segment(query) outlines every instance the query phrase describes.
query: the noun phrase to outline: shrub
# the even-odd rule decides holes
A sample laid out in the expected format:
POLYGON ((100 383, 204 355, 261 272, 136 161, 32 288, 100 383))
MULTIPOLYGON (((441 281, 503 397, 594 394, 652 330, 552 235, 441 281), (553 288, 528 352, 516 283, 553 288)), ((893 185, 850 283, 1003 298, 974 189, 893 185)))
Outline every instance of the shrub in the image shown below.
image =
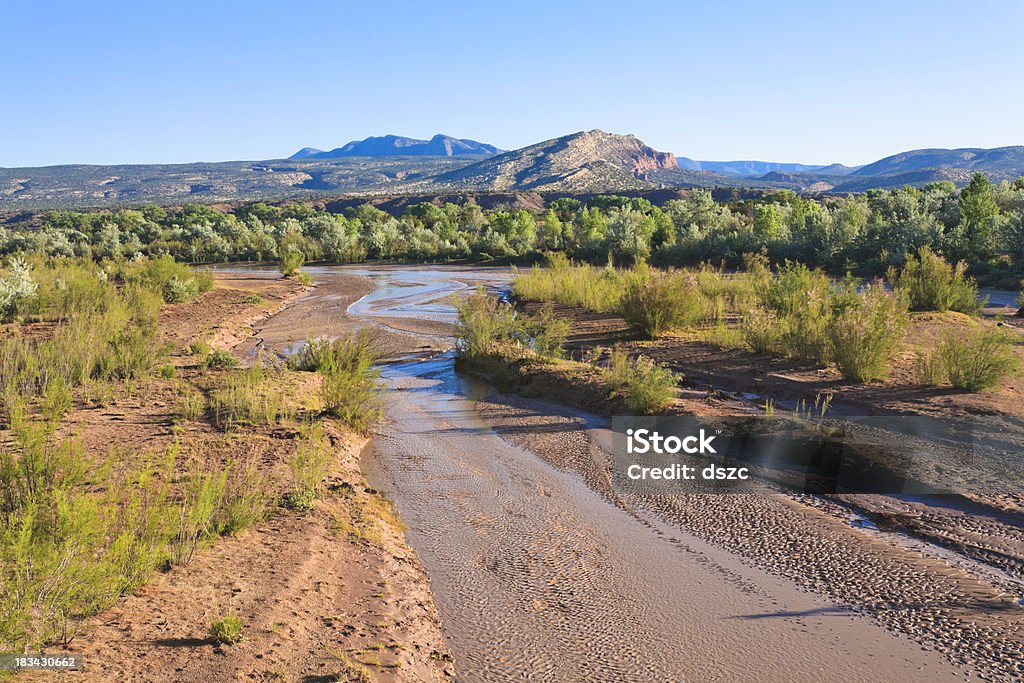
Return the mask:
POLYGON ((1013 349, 1012 342, 1008 335, 1001 331, 989 329, 972 332, 963 337, 948 335, 941 340, 938 352, 947 376, 954 387, 974 392, 983 391, 994 387, 1020 367, 1020 360, 1013 349))
POLYGON ((190 385, 182 382, 176 385, 174 391, 174 403, 173 414, 175 421, 191 421, 196 420, 203 415, 207 407, 206 397, 199 391, 190 385))
POLYGON ((879 284, 867 286, 861 294, 841 304, 828 323, 828 328, 832 357, 843 377, 856 382, 867 382, 885 377, 894 356, 900 347, 908 321, 907 307, 904 299, 888 292, 879 284))
POLYGON ((129 278, 137 278, 147 285, 161 293, 163 300, 167 303, 181 303, 193 298, 199 294, 210 290, 213 285, 212 275, 207 272, 195 272, 186 265, 177 262, 169 254, 158 257, 142 260, 135 267, 135 273, 129 273, 129 278))
POLYGON ((456 300, 455 305, 458 315, 455 332, 456 344, 456 351, 461 357, 472 358, 485 355, 491 351, 496 343, 512 339, 519 333, 521 326, 514 309, 509 305, 498 301, 496 297, 487 294, 481 286, 474 294, 456 300))
POLYGON ((939 255, 934 253, 927 247, 921 247, 916 258, 912 255, 908 256, 903 269, 899 271, 891 267, 887 274, 887 278, 895 289, 904 291, 909 298, 911 309, 917 311, 935 311, 940 312, 951 310, 976 315, 984 304, 978 298, 977 285, 973 279, 966 276, 966 265, 962 262, 952 266, 939 255))
POLYGON ((370 428, 382 415, 382 399, 379 388, 379 371, 375 365, 377 358, 373 348, 372 336, 369 330, 362 331, 332 340, 322 339, 309 340, 301 351, 289 360, 289 365, 295 369, 319 372, 321 376, 320 394, 325 411, 339 418, 348 426, 362 433, 368 432, 370 428))
POLYGON ((288 245, 281 253, 279 257, 279 268, 284 277, 292 277, 297 275, 305 261, 305 257, 302 251, 293 245, 288 245))
POLYGON ((623 273, 610 267, 601 269, 590 266, 573 264, 561 253, 548 254, 548 268, 535 267, 527 273, 517 273, 512 284, 514 295, 523 301, 552 301, 600 312, 612 312, 619 309, 622 290, 623 273))
POLYGON ((227 350, 218 349, 210 352, 204 357, 201 364, 204 369, 230 369, 238 366, 238 360, 227 350))
POLYGON ((571 328, 570 320, 556 316, 550 306, 543 306, 538 315, 527 323, 526 329, 531 339, 531 345, 535 353, 543 357, 552 358, 564 358, 565 354, 564 347, 565 342, 571 328))
POLYGON ((329 473, 334 452, 330 442, 324 435, 320 423, 308 427, 297 441, 296 448, 288 463, 292 479, 292 489, 282 498, 282 506, 297 511, 307 512, 313 510, 313 502, 320 493, 323 481, 329 473))
POLYGON ((195 355, 199 365, 203 366, 212 350, 211 346, 206 341, 198 340, 191 343, 188 350, 194 355, 195 355))
POLYGON ((943 360, 940 354, 935 351, 919 352, 915 356, 915 362, 914 369, 915 379, 918 384, 932 386, 939 386, 945 383, 948 379, 943 360))
POLYGON ((621 395, 628 408, 643 414, 651 414, 659 412, 666 408, 675 395, 678 378, 673 372, 644 355, 632 359, 624 349, 616 348, 611 351, 606 366, 607 380, 611 390, 621 395))
POLYGON ((174 379, 176 372, 175 366, 171 364, 165 364, 159 367, 158 372, 159 376, 163 379, 174 379))
POLYGON ((215 525, 217 532, 223 535, 233 535, 266 518, 271 498, 272 483, 269 476, 260 469, 258 461, 250 458, 243 466, 233 462, 228 464, 224 494, 215 518, 215 525))
POLYGON ((234 616, 228 616, 221 619, 215 620, 210 624, 209 631, 210 636, 217 642, 221 644, 230 645, 239 643, 243 638, 242 632, 243 626, 241 619, 234 616))
POLYGON ((9 319, 18 313, 37 293, 39 286, 32 277, 29 267, 24 260, 19 257, 14 257, 10 264, 10 272, 6 277, 0 278, 0 320, 9 319))
POLYGON ((276 377, 270 376, 260 367, 253 367, 230 375, 225 385, 211 393, 209 404, 216 425, 226 430, 230 430, 240 425, 271 424, 293 417, 296 411, 289 403, 276 377))
POLYGON ((692 275, 684 273, 653 274, 648 277, 629 280, 626 285, 620 304, 620 313, 633 330, 648 338, 655 339, 674 329, 695 323, 701 318, 701 301, 697 291, 697 281, 692 275))
POLYGON ((781 334, 778 317, 773 313, 758 306, 747 311, 743 318, 741 325, 741 333, 746 344, 755 352, 768 355, 776 353, 779 349, 781 334))
POLYGON ((244 303, 252 305, 258 305, 263 303, 264 299, 257 295, 250 295, 245 297, 244 303))
POLYGON ((826 363, 829 359, 829 345, 827 325, 831 313, 832 283, 821 270, 812 270, 802 264, 788 263, 779 270, 778 279, 757 280, 756 285, 765 306, 775 313, 778 339, 777 351, 789 356, 818 363, 826 363))

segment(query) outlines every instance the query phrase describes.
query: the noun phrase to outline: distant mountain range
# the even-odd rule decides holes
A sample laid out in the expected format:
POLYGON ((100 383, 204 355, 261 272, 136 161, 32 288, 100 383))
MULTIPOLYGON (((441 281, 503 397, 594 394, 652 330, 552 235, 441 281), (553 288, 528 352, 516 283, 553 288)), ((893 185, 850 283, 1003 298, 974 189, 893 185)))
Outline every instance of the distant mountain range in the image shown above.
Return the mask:
POLYGON ((457 156, 470 155, 477 156, 498 154, 503 151, 491 145, 467 139, 459 139, 438 133, 428 141, 393 135, 374 137, 350 142, 343 146, 329 151, 323 151, 310 147, 302 148, 288 159, 327 159, 356 156, 375 157, 404 156, 457 156))
POLYGON ((757 177, 774 172, 790 173, 795 172, 814 172, 838 175, 846 175, 859 167, 848 167, 841 164, 821 165, 811 165, 795 163, 784 163, 749 160, 731 161, 701 161, 679 156, 678 160, 680 168, 695 171, 704 171, 728 176, 749 177, 757 177))
POLYGON ((989 149, 929 149, 904 152, 861 167, 825 166, 757 161, 698 161, 655 150, 633 135, 619 135, 591 129, 506 152, 490 144, 438 135, 426 141, 396 136, 371 137, 325 152, 307 147, 286 160, 156 165, 74 165, 31 168, 0 168, 0 211, 95 207, 152 203, 170 205, 188 202, 227 202, 309 197, 534 192, 581 194, 649 191, 664 188, 747 188, 753 190, 787 189, 808 193, 847 193, 948 180, 962 186, 974 172, 983 171, 994 181, 1009 180, 1024 175, 1024 146, 989 149))

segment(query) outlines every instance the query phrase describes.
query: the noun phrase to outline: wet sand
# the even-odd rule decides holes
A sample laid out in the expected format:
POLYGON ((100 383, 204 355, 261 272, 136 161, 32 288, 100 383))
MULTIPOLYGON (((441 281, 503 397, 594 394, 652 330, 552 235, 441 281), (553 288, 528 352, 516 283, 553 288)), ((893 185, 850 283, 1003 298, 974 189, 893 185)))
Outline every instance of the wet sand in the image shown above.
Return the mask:
MULTIPOLYGON (((546 435, 548 460, 492 429, 502 416, 485 410, 487 389, 455 376, 449 355, 387 365, 390 421, 375 436, 372 456, 365 461, 369 478, 396 500, 411 543, 428 572, 460 680, 580 680, 838 680, 891 681, 963 679, 968 673, 936 652, 889 631, 838 602, 744 561, 742 555, 661 520, 660 516, 618 505, 599 493, 600 473, 589 479, 571 468, 551 465, 552 453, 573 453, 583 463, 598 446, 575 426, 558 433, 559 417, 551 416, 547 430, 528 426, 524 445, 546 435)), ((444 284, 445 269, 406 269, 398 276, 369 273, 380 285, 370 300, 348 309, 360 323, 399 336, 422 305, 426 325, 451 324, 444 305, 451 293, 465 288, 468 276, 460 269, 456 283, 444 284)), ((413 354, 425 340, 433 351, 451 342, 413 325, 406 351, 413 354)), ((493 286, 501 279, 490 273, 479 276, 493 286)), ((548 417, 542 403, 536 414, 548 417)))

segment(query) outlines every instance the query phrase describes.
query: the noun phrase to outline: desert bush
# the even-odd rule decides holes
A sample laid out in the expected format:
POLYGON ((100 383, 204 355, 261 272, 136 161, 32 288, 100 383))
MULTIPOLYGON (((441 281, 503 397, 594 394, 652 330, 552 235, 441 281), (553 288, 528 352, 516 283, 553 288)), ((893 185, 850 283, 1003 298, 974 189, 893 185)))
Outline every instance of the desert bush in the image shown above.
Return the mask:
POLYGON ((611 351, 605 364, 606 380, 611 390, 621 395, 627 407, 642 414, 652 414, 664 410, 675 395, 678 378, 673 372, 645 356, 632 358, 623 348, 617 347, 611 351))
POLYGON ((926 247, 922 247, 916 257, 912 255, 908 256, 903 269, 890 268, 887 275, 889 281, 895 289, 904 291, 909 298, 911 310, 940 312, 950 310, 976 315, 983 306, 983 302, 979 300, 977 286, 974 280, 966 275, 966 264, 961 262, 953 266, 926 247))
POLYGON ((173 415, 175 421, 193 421, 198 419, 205 413, 207 406, 206 397, 189 383, 180 382, 174 386, 173 415))
POLYGON ((472 358, 485 355, 491 351, 496 343, 513 339, 521 332, 521 324, 515 311, 510 305, 501 302, 482 288, 478 288, 474 294, 454 300, 458 316, 455 331, 456 351, 461 357, 472 358))
POLYGON ((240 618, 233 616, 228 616, 212 621, 209 628, 209 633, 212 639, 221 644, 228 645, 236 644, 242 641, 243 637, 243 624, 240 618))
POLYGON ((343 421, 348 427, 365 434, 382 415, 383 405, 379 381, 380 373, 376 366, 377 357, 369 330, 362 331, 332 340, 322 339, 312 339, 295 355, 288 361, 291 368, 302 370, 315 371, 321 376, 320 395, 325 411, 343 421))
POLYGON ((565 342, 571 328, 571 321, 567 319, 556 316, 550 306, 544 305, 536 316, 525 324, 526 332, 530 338, 532 349, 540 356, 550 358, 564 358, 565 354, 564 347, 565 342))
POLYGON ((258 305, 263 303, 264 299, 257 295, 250 295, 245 297, 244 303, 252 305, 258 305))
POLYGON ((238 361, 230 351, 221 349, 211 351, 204 356, 200 366, 205 369, 230 369, 238 366, 238 361))
POLYGON ((177 262, 169 254, 157 257, 140 260, 127 275, 128 279, 137 279, 159 292, 166 303, 181 303, 193 298, 199 294, 210 290, 214 284, 211 273, 194 271, 184 264, 177 262))
POLYGON ((547 268, 535 267, 527 273, 517 273, 513 280, 513 294, 523 301, 551 301, 579 307, 598 312, 612 312, 618 310, 622 292, 621 286, 626 274, 611 267, 601 269, 586 265, 577 265, 570 262, 564 254, 554 252, 548 256, 547 268))
POLYGON ((0 320, 10 319, 20 311, 37 292, 39 287, 36 281, 32 277, 30 268, 24 260, 15 256, 11 261, 8 274, 0 278, 0 320))
POLYGON ((251 459, 242 464, 233 461, 227 466, 224 492, 217 511, 214 525, 217 532, 222 535, 233 535, 266 518, 272 498, 273 485, 269 475, 260 469, 258 461, 251 459))
POLYGON ((293 245, 288 245, 281 253, 279 257, 279 268, 284 277, 292 277, 298 275, 305 259, 303 252, 293 245))
POLYGON ((959 336, 951 334, 944 337, 940 343, 938 352, 947 376, 954 387, 974 392, 983 391, 995 387, 1020 367, 1020 360, 1013 348, 1013 343, 1009 335, 997 329, 982 329, 959 336))
POLYGON ((176 367, 172 364, 163 364, 158 369, 158 374, 160 378, 165 379, 174 379, 176 372, 176 367))
POLYGON ((777 316, 772 312, 760 307, 755 307, 747 311, 741 322, 741 334, 747 345, 755 352, 768 355, 778 352, 781 342, 781 330, 777 316))
POLYGON ((828 329, 832 358, 844 378, 857 382, 864 382, 880 379, 886 376, 892 360, 900 347, 908 321, 907 305, 904 298, 886 291, 880 284, 866 286, 862 292, 843 301, 828 321, 828 329))
POLYGON ((930 386, 939 386, 948 381, 948 378, 943 360, 940 354, 936 351, 918 351, 915 355, 915 359, 914 370, 915 380, 918 384, 930 386))
POLYGON ((687 273, 667 273, 635 278, 627 281, 620 303, 620 313, 633 330, 648 338, 655 339, 672 330, 696 323, 701 317, 701 300, 698 294, 696 278, 687 273))
POLYGON ((211 393, 209 400, 209 406, 216 425, 228 431, 241 425, 272 424, 295 417, 295 410, 281 390, 281 384, 276 377, 258 366, 230 374, 223 385, 211 393))
POLYGON ((313 502, 320 494, 323 482, 330 471, 334 450, 329 439, 324 436, 321 424, 317 423, 307 427, 297 441, 295 450, 288 462, 292 480, 292 488, 282 497, 282 505, 289 509, 302 512, 307 512, 313 510, 313 502))

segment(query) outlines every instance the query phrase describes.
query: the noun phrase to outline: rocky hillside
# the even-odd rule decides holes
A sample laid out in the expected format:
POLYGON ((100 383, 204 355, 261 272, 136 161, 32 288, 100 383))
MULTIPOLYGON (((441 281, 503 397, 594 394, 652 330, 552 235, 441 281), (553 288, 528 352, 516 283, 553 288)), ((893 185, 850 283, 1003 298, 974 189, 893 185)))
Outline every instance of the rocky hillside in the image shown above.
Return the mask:
POLYGON ((422 140, 392 135, 369 137, 363 140, 353 141, 343 146, 329 151, 323 151, 309 147, 304 148, 288 158, 293 159, 327 159, 356 156, 375 157, 402 156, 490 156, 503 151, 494 146, 467 139, 458 139, 439 133, 429 140, 422 140))
POLYGON ((439 176, 432 183, 444 187, 460 187, 503 191, 512 189, 569 192, 592 192, 610 188, 621 190, 646 188, 651 186, 647 174, 660 169, 679 169, 674 154, 656 151, 632 135, 619 135, 593 130, 568 135, 502 154, 439 176))

